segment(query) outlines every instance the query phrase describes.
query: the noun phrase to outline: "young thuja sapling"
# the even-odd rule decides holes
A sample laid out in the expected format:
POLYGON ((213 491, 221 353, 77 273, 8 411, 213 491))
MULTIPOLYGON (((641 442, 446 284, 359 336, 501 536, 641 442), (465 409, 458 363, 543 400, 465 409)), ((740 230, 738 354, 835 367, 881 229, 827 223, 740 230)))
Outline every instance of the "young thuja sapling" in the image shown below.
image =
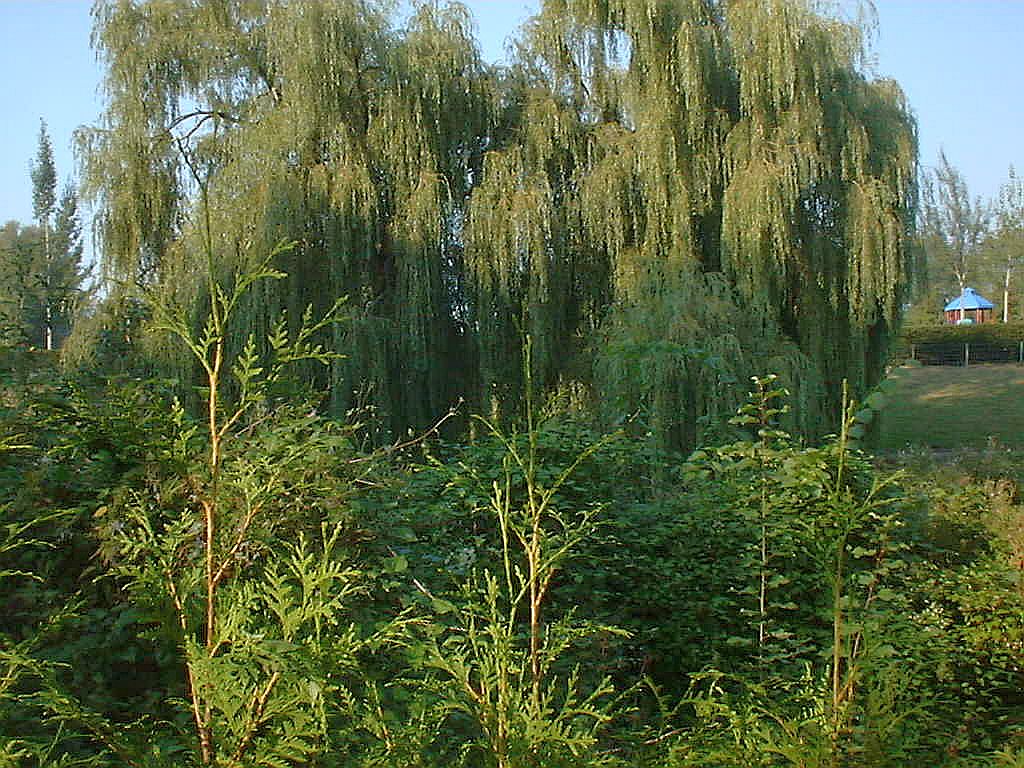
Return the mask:
POLYGON ((478 735, 465 749, 481 751, 500 768, 524 764, 612 764, 615 758, 594 751, 601 731, 622 707, 608 677, 588 686, 583 682, 579 664, 566 673, 556 668, 571 646, 599 632, 623 633, 619 629, 576 621, 571 613, 554 617, 547 616, 549 592, 555 575, 568 566, 578 545, 594 532, 599 508, 561 509, 558 494, 582 463, 604 446, 609 437, 584 448, 562 469, 550 471, 544 465, 539 445, 544 420, 536 411, 529 359, 531 342, 527 339, 524 352, 525 434, 508 433, 491 420, 478 420, 505 450, 500 475, 493 483, 488 504, 500 537, 497 569, 474 573, 463 586, 463 601, 453 609, 456 621, 445 641, 432 644, 428 663, 446 678, 445 709, 469 716, 477 725, 478 735))

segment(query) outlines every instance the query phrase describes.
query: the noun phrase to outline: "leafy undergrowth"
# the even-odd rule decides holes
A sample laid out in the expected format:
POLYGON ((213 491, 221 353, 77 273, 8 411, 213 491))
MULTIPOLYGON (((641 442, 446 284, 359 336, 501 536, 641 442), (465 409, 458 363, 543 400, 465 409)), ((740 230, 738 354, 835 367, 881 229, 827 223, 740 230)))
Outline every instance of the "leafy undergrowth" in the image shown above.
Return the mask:
POLYGON ((961 454, 905 451, 876 462, 849 447, 845 432, 819 447, 802 447, 775 426, 785 399, 770 377, 755 381, 753 398, 732 423, 737 439, 685 457, 661 454, 622 434, 603 435, 569 410, 552 406, 515 428, 481 422, 476 439, 458 443, 422 442, 399 452, 357 451, 349 429, 322 419, 292 398, 263 397, 223 435, 214 489, 206 422, 175 408, 161 383, 120 379, 89 387, 55 378, 45 390, 10 381, 1 466, 4 500, 0 547, 0 765, 191 766, 645 766, 654 767, 1019 766, 1024 763, 1024 509, 1018 494, 1024 459, 1004 449, 961 454))

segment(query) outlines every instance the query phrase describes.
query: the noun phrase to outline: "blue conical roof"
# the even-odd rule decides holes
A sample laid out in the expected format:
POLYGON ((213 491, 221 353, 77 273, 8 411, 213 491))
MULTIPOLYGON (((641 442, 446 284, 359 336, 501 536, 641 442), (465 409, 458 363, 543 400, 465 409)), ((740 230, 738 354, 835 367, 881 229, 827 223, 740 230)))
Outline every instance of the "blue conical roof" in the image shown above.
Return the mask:
POLYGON ((947 304, 944 311, 990 309, 994 309, 994 304, 986 299, 976 292, 973 288, 968 287, 963 290, 962 295, 954 299, 947 304))

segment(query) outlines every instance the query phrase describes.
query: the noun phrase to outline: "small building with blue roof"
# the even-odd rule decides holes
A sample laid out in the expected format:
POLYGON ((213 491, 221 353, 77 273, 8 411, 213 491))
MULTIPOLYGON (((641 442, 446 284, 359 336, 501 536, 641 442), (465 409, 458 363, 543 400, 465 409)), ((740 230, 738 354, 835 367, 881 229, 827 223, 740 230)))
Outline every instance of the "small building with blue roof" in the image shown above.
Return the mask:
POLYGON ((994 304, 979 294, 972 288, 966 286, 960 296, 949 302, 944 308, 946 323, 953 324, 985 323, 993 321, 994 304))

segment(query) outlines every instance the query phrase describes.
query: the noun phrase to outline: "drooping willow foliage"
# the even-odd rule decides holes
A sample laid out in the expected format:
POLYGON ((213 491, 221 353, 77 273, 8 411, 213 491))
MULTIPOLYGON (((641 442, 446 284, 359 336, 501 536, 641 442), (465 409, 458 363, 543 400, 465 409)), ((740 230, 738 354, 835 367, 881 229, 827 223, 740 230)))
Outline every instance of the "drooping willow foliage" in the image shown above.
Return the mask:
POLYGON ((862 28, 803 0, 548 0, 521 32, 511 64, 497 68, 482 63, 467 11, 460 4, 422 3, 407 17, 397 17, 392 3, 363 0, 195 0, 98 0, 94 43, 107 65, 105 124, 82 134, 88 191, 101 206, 104 259, 112 279, 177 294, 201 315, 207 269, 222 277, 286 240, 296 244, 278 263, 290 279, 257 295, 243 311, 239 332, 265 330, 282 309, 297 317, 308 304, 321 309, 347 294, 351 316, 329 342, 348 357, 334 365, 327 384, 335 411, 370 403, 391 431, 426 424, 460 396, 497 415, 514 413, 520 400, 523 338, 530 334, 534 379, 548 386, 583 382, 598 413, 610 420, 635 411, 660 445, 680 447, 699 441, 704 427, 732 413, 751 374, 776 371, 794 392, 794 426, 812 434, 824 426, 845 377, 861 392, 879 376, 908 268, 907 236, 916 201, 916 129, 897 85, 864 75, 862 28))

